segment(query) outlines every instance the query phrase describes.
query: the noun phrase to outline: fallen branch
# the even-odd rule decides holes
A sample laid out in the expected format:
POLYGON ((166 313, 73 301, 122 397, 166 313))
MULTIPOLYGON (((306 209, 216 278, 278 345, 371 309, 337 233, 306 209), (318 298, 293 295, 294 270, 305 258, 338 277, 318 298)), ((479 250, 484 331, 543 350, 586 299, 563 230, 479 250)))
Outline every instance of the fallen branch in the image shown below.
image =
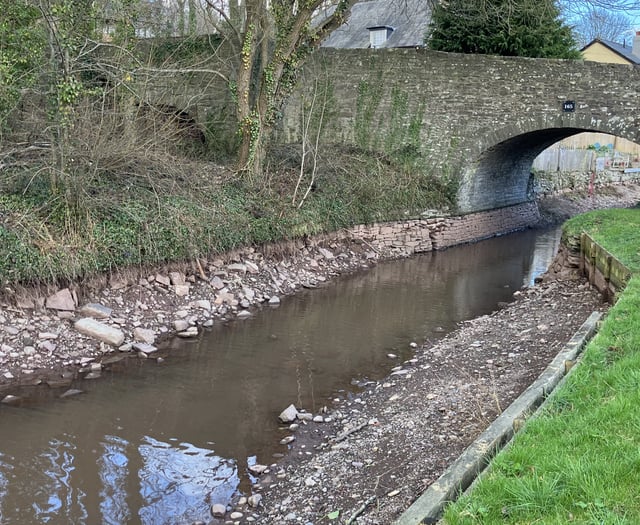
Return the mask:
POLYGON ((195 257, 197 258, 195 259, 199 273, 200 276, 203 281, 206 281, 207 279, 206 275, 204 271, 201 263, 199 259, 200 258, 195 257))
POLYGON ((349 430, 345 431, 340 434, 339 434, 334 438, 329 441, 332 443, 337 443, 344 440, 345 439, 356 432, 357 432, 368 426, 368 422, 365 422, 349 430))
POLYGON ((357 518, 359 516, 365 511, 367 507, 373 503, 377 498, 375 495, 370 497, 357 509, 354 512, 351 516, 345 523, 345 525, 351 525, 357 518))

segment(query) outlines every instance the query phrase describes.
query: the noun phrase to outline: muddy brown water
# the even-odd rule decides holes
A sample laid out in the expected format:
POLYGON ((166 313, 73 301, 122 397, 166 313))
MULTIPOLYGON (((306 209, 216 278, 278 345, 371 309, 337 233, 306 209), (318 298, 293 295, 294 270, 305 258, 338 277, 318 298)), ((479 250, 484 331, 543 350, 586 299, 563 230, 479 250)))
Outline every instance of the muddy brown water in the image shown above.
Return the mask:
POLYGON ((53 524, 176 524, 210 520, 210 504, 228 502, 240 493, 249 494, 252 481, 246 467, 256 462, 270 464, 273 454, 287 452, 278 442, 284 435, 275 418, 290 402, 315 413, 336 397, 357 395, 358 385, 384 377, 391 368, 410 355, 410 342, 432 340, 453 329, 458 322, 494 311, 499 303, 511 300, 513 292, 545 270, 558 248, 559 230, 543 232, 529 231, 405 260, 382 263, 370 271, 344 277, 324 287, 286 298, 278 309, 263 309, 251 320, 214 327, 195 342, 180 342, 164 364, 138 362, 104 375, 100 380, 77 383, 86 393, 62 400, 41 387, 34 401, 23 407, 0 406, 0 524, 48 523, 53 524))

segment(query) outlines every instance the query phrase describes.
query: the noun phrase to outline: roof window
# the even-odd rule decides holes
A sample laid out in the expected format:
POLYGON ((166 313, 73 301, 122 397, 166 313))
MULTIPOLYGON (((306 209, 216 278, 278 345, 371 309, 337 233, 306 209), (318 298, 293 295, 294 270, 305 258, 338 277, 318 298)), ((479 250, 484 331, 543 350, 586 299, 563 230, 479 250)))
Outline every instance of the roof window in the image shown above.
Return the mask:
POLYGON ((370 40, 370 48, 376 48, 381 47, 387 40, 393 31, 394 29, 389 26, 375 26, 371 27, 368 27, 370 40))

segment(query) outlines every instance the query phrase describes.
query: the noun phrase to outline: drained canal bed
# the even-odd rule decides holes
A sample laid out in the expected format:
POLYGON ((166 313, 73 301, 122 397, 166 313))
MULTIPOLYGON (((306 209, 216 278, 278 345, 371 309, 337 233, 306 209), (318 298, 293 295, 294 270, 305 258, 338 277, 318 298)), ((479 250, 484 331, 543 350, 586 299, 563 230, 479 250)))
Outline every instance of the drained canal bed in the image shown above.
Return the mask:
POLYGON ((462 321, 493 311, 500 302, 510 301, 514 292, 545 269, 557 249, 558 231, 541 233, 530 231, 419 257, 381 264, 370 271, 340 279, 326 287, 287 298, 278 310, 264 311, 251 320, 215 327, 197 341, 183 344, 164 365, 141 362, 105 376, 97 382, 83 382, 84 395, 62 400, 38 399, 26 407, 0 407, 0 523, 120 523, 171 524, 211 519, 210 505, 228 502, 239 492, 248 493, 255 479, 246 470, 252 463, 271 463, 273 455, 288 450, 278 443, 282 436, 276 417, 290 403, 316 413, 335 398, 357 396, 359 386, 383 377, 411 353, 409 343, 436 339, 462 321))

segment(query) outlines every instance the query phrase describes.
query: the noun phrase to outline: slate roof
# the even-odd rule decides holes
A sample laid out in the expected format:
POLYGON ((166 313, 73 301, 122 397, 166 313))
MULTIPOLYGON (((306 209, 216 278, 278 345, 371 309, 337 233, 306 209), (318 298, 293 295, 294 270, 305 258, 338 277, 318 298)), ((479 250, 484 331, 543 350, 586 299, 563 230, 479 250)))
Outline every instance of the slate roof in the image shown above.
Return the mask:
POLYGON ((640 57, 633 54, 631 46, 626 46, 612 41, 601 39, 595 39, 584 47, 582 48, 582 52, 583 51, 590 46, 598 42, 608 48, 615 53, 621 56, 633 64, 640 65, 640 57))
POLYGON ((378 27, 390 27, 394 30, 388 38, 380 47, 388 48, 405 47, 423 47, 425 35, 430 20, 431 12, 427 0, 370 0, 359 2, 353 5, 350 17, 347 22, 331 33, 323 43, 322 47, 341 48, 366 48, 370 46, 369 28, 378 27))

